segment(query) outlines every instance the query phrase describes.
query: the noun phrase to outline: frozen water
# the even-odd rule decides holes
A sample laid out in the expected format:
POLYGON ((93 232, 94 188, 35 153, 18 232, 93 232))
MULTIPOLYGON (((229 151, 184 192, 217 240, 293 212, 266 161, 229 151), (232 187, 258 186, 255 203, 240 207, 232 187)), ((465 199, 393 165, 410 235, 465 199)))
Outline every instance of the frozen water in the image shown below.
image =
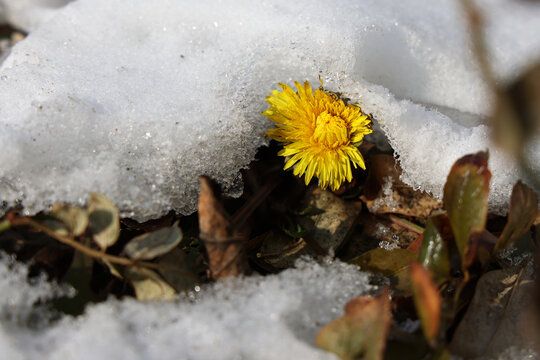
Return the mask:
POLYGON ((28 31, 34 30, 40 23, 47 20, 53 16, 55 11, 72 0, 0 0, 0 23, 7 22, 11 25, 21 30, 28 31))
POLYGON ((44 274, 31 280, 31 284, 27 281, 28 275, 28 267, 23 264, 16 262, 12 257, 0 252, 0 323, 7 322, 26 324, 31 320, 39 320, 38 310, 36 310, 34 305, 38 302, 47 300, 55 297, 64 295, 69 296, 73 295, 71 288, 47 282, 44 274))
MULTIPOLYGON (((47 353, 47 359, 195 359, 337 359, 332 355, 316 349, 313 343, 316 333, 324 324, 343 314, 343 307, 348 300, 374 290, 368 283, 368 275, 359 271, 357 267, 338 262, 328 263, 300 260, 295 269, 289 269, 277 275, 230 279, 205 287, 196 295, 187 296, 176 301, 164 303, 142 303, 131 300, 118 301, 112 300, 88 308, 85 314, 78 318, 65 317, 58 323, 42 329, 38 333, 23 326, 0 321, 0 350, 6 359, 40 359, 47 353)), ((0 283, 0 303, 8 302, 4 298, 10 293, 25 294, 28 286, 18 276, 7 272, 0 264, 0 279, 17 277, 17 283, 9 286, 0 283)))
MULTIPOLYGON (((14 48, 0 69, 0 110, 2 151, 0 155, 0 197, 10 205, 21 199, 28 213, 34 213, 57 201, 84 202, 89 191, 102 192, 119 205, 123 216, 131 216, 141 220, 157 217, 172 209, 185 214, 195 211, 199 176, 204 173, 218 180, 230 196, 240 194, 239 169, 246 167, 264 140, 260 135, 271 124, 259 113, 267 107, 263 98, 280 83, 307 79, 316 84, 320 73, 328 88, 345 92, 378 119, 401 161, 404 182, 439 195, 453 161, 464 154, 490 148, 493 174, 491 205, 503 212, 518 171, 490 144, 485 119, 492 103, 468 47, 463 15, 457 1, 405 0, 350 0, 337 3, 319 0, 255 2, 246 0, 197 2, 162 0, 147 2, 95 0, 78 0, 61 9, 14 48)), ((487 0, 480 2, 485 10, 490 49, 495 67, 502 81, 509 81, 540 56, 540 7, 530 2, 487 0)))

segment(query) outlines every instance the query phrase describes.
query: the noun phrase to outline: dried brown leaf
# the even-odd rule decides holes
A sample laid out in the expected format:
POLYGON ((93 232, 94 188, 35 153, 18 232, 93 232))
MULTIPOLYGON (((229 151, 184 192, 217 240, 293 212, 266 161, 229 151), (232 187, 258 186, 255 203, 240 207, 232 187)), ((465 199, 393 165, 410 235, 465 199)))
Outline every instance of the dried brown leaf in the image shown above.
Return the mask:
POLYGON ((83 234, 88 226, 89 220, 88 212, 84 209, 74 206, 63 204, 55 204, 51 210, 51 215, 62 222, 73 236, 79 236, 83 234))
POLYGON ((120 224, 118 210, 112 201, 103 195, 95 193, 90 193, 90 202, 88 206, 89 222, 88 226, 93 235, 93 239, 103 250, 116 243, 120 234, 120 224))
POLYGON ((182 231, 178 226, 178 222, 171 227, 164 228, 140 235, 130 240, 124 248, 124 252, 129 258, 137 260, 150 260, 167 253, 177 246, 181 241, 183 236, 182 231))
POLYGON ((538 196, 533 190, 522 183, 518 181, 513 189, 510 202, 510 206, 507 223, 495 246, 495 250, 503 249, 512 244, 529 230, 539 215, 538 206, 538 196))
POLYGON ((138 300, 144 301, 167 300, 172 300, 176 298, 176 293, 173 287, 166 282, 160 275, 151 269, 139 267, 128 267, 124 273, 124 275, 131 283, 135 291, 135 295, 138 300))
POLYGON ((313 250, 320 255, 328 253, 330 251, 337 251, 350 234, 361 211, 361 202, 356 202, 346 201, 330 192, 321 189, 317 187, 312 187, 306 194, 304 201, 304 207, 312 210, 310 214, 299 216, 297 220, 309 238, 304 239, 313 250))
POLYGON ((392 155, 382 154, 378 154, 371 157, 371 165, 365 187, 365 197, 363 198, 369 211, 375 214, 385 214, 390 213, 424 219, 428 217, 432 211, 441 207, 441 203, 427 193, 415 190, 403 183, 400 179, 401 170, 392 155))
POLYGON ((229 276, 238 276, 246 273, 248 269, 242 238, 234 230, 231 218, 224 208, 216 193, 213 188, 214 187, 211 181, 208 177, 200 176, 200 192, 198 208, 200 237, 204 244, 207 252, 209 265, 209 277, 215 280, 229 276))

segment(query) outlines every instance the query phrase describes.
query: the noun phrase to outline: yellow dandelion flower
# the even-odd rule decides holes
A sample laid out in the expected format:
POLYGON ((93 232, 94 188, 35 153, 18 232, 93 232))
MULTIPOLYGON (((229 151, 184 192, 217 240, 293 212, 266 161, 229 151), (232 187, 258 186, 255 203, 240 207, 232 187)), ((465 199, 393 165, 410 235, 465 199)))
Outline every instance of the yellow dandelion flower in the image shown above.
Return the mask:
POLYGON ((352 180, 352 172, 351 165, 365 169, 364 159, 357 147, 363 140, 365 135, 371 133, 371 118, 362 112, 360 107, 345 103, 337 94, 318 89, 313 92, 310 83, 306 81, 303 86, 296 81, 297 92, 284 84, 279 84, 283 91, 274 90, 265 100, 271 105, 263 114, 275 123, 276 127, 268 131, 268 136, 284 145, 285 147, 277 154, 289 158, 284 167, 285 170, 296 164, 293 174, 297 176, 305 175, 305 185, 309 183, 314 176, 318 178, 320 187, 325 190, 329 185, 332 190, 337 190, 343 182, 352 180))

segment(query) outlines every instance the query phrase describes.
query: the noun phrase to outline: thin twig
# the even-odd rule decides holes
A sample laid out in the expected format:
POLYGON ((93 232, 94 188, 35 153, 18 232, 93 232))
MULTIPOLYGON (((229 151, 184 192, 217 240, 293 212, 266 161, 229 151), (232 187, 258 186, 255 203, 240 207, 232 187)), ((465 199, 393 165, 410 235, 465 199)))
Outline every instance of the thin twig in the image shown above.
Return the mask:
POLYGON ((392 222, 409 230, 418 234, 423 234, 425 229, 411 222, 393 215, 388 216, 392 222))
POLYGON ((50 237, 83 253, 92 258, 100 260, 106 260, 112 263, 119 265, 131 267, 144 267, 159 270, 166 270, 181 273, 186 276, 196 278, 193 274, 170 266, 143 261, 134 260, 109 254, 91 248, 69 237, 58 234, 52 230, 28 217, 20 217, 10 221, 11 226, 30 226, 46 234, 50 237))

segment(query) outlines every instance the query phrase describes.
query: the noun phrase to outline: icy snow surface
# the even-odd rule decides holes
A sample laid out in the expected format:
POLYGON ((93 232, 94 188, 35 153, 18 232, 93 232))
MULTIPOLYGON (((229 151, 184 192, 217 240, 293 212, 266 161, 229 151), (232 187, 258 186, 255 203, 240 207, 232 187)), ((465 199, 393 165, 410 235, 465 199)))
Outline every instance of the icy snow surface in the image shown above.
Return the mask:
MULTIPOLYGON (((405 0, 354 0, 331 2, 319 0, 227 1, 188 1, 78 0, 61 9, 14 48, 0 68, 0 142, 0 198, 11 205, 20 200, 31 214, 57 201, 84 202, 89 191, 102 192, 119 205, 123 215, 142 220, 158 216, 172 209, 185 214, 195 211, 199 175, 206 174, 218 180, 230 196, 240 194, 239 169, 247 166, 264 139, 260 135, 271 124, 259 113, 267 107, 264 97, 281 82, 309 79, 316 86, 320 73, 329 89, 343 91, 377 118, 402 162, 404 182, 439 195, 452 163, 462 155, 491 147, 490 166, 493 172, 491 204, 503 211, 518 172, 504 156, 490 145, 484 119, 490 108, 490 98, 482 82, 467 44, 467 37, 458 1, 405 0)), ((540 56, 540 6, 528 1, 485 0, 484 4, 490 49, 494 64, 503 81, 511 79, 540 56)))
MULTIPOLYGON (((46 353, 46 359, 162 359, 336 359, 333 355, 317 349, 313 345, 315 335, 322 326, 334 318, 342 315, 344 304, 350 299, 374 290, 368 283, 367 274, 359 271, 357 267, 338 262, 320 264, 312 261, 300 260, 296 269, 287 270, 279 274, 264 277, 258 276, 241 279, 229 279, 203 288, 200 292, 173 302, 159 303, 139 303, 133 300, 111 301, 89 307, 84 315, 79 318, 64 317, 61 321, 36 332, 17 322, 0 321, 0 350, 3 359, 42 359, 46 353)), ((4 304, 10 302, 10 297, 27 296, 29 286, 23 282, 18 274, 9 272, 4 264, 0 263, 0 305, 0 314, 4 319, 6 311, 4 304)), ((42 291, 38 288, 27 302, 35 300, 42 291)))
POLYGON ((6 22, 19 29, 28 32, 35 29, 40 23, 47 20, 53 16, 55 11, 72 0, 0 0, 0 23, 6 22))

